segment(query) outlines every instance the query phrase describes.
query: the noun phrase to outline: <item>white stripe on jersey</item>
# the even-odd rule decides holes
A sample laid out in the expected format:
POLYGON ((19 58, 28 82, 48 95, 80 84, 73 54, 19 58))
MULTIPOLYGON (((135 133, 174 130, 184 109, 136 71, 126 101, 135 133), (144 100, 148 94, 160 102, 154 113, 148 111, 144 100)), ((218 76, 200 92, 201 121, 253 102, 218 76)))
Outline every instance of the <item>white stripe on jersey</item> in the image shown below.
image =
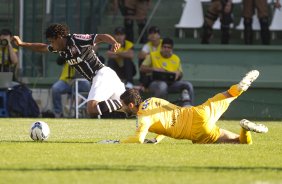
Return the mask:
MULTIPOLYGON (((82 75, 88 78, 86 79, 90 81, 91 80, 91 76, 88 76, 86 72, 85 74, 85 71, 80 67, 82 66, 78 65, 76 66, 80 68, 80 72, 81 72, 85 75, 82 75)), ((86 61, 83 62, 86 63, 87 63, 88 67, 89 69, 90 67, 86 61)), ((93 71, 92 68, 91 70, 93 71)))
POLYGON ((88 62, 84 61, 88 67, 91 72, 94 73, 94 72, 90 66, 88 62))
POLYGON ((74 36, 74 38, 81 40, 85 40, 85 41, 93 39, 91 38, 93 37, 89 34, 73 34, 74 36))
POLYGON ((94 47, 96 45, 95 41, 96 41, 97 34, 95 34, 93 41, 93 42, 94 47))
POLYGON ((80 50, 75 43, 74 39, 71 37, 71 39, 79 54, 81 54, 81 51, 80 50))

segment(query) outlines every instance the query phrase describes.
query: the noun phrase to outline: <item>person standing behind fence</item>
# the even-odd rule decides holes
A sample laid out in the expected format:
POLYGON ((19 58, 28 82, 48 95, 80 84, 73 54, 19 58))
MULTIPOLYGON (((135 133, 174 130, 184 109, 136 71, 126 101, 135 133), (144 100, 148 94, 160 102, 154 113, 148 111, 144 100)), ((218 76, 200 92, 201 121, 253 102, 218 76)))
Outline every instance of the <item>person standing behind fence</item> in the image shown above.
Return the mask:
POLYGON ((180 59, 177 55, 173 53, 173 40, 169 38, 164 38, 162 42, 160 51, 151 52, 146 58, 140 67, 140 71, 145 73, 149 73, 153 74, 155 72, 159 72, 163 75, 174 73, 175 74, 173 80, 167 81, 152 78, 152 80, 149 86, 149 91, 152 92, 155 97, 163 98, 170 92, 177 92, 181 93, 181 106, 188 106, 193 105, 194 97, 194 89, 191 83, 187 81, 181 80, 183 73, 180 59))
MULTIPOLYGON (((269 19, 269 16, 267 0, 243 0, 243 7, 244 27, 244 40, 245 44, 253 44, 253 36, 252 23, 253 19, 252 18, 255 12, 255 8, 257 11, 257 15, 259 19, 261 30, 260 29, 261 37, 261 41, 263 45, 269 45, 270 43, 269 19)), ((276 0, 274 4, 275 9, 276 8, 280 8, 281 6, 280 1, 276 0)))
POLYGON ((0 67, 1 65, 0 72, 13 72, 14 74, 14 80, 16 80, 16 71, 17 65, 19 61, 18 56, 18 50, 12 46, 11 42, 12 38, 12 34, 10 30, 8 29, 2 29, 0 32, 0 58, 1 60, 0 67))
MULTIPOLYGON (((138 22, 137 23, 139 36, 145 27, 147 19, 147 15, 149 10, 151 0, 116 0, 114 1, 115 5, 113 6, 118 6, 124 18, 124 27, 126 32, 126 36, 129 41, 134 42, 134 21, 138 22)), ((147 37, 146 31, 145 31, 140 40, 140 43, 146 43, 147 37)))
POLYGON ((220 15, 221 29, 221 43, 224 44, 228 44, 230 39, 230 25, 233 21, 232 14, 232 0, 212 0, 212 1, 205 15, 204 23, 203 28, 202 39, 201 43, 204 44, 209 44, 212 34, 212 27, 214 23, 220 15))
POLYGON ((114 37, 121 46, 116 52, 108 51, 107 50, 107 55, 109 59, 108 62, 108 66, 114 70, 120 78, 125 84, 125 87, 130 89, 133 88, 133 78, 136 73, 136 69, 134 63, 133 64, 134 54, 133 47, 134 47, 133 43, 127 40, 126 39, 125 31, 123 27, 116 27, 114 31, 114 37))

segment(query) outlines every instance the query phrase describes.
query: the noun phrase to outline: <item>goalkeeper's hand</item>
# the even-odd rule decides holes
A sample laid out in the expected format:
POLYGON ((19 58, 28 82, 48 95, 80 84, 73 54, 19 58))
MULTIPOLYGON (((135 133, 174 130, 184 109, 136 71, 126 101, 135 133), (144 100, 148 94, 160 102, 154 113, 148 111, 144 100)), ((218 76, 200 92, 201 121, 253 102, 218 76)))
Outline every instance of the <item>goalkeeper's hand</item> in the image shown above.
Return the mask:
POLYGON ((145 139, 144 142, 146 144, 157 144, 157 139, 155 138, 151 139, 145 139))
POLYGON ((103 141, 99 141, 96 143, 103 144, 116 144, 120 143, 119 140, 101 140, 103 141))

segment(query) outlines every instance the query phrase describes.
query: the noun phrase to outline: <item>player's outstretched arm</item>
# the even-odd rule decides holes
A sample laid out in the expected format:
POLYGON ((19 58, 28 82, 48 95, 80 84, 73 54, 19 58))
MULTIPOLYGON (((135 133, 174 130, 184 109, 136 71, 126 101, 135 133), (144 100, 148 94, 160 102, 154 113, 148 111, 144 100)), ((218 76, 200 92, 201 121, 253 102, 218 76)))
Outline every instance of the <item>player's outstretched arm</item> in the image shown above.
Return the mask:
POLYGON ((96 44, 101 43, 105 42, 103 43, 108 43, 112 45, 111 50, 111 51, 116 52, 120 47, 121 46, 111 35, 107 34, 97 34, 94 42, 96 44))
POLYGON ((18 37, 20 36, 13 36, 14 43, 18 46, 21 47, 25 48, 38 52, 48 52, 48 45, 43 43, 34 43, 24 42, 18 37))

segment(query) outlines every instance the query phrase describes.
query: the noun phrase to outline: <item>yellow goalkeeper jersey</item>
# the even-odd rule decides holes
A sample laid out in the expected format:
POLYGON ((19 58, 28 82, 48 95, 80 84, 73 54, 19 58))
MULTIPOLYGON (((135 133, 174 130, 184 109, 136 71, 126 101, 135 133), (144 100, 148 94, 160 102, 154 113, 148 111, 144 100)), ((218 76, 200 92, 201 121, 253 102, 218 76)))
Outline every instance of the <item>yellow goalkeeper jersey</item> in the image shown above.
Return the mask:
POLYGON ((129 137, 126 139, 120 140, 121 143, 143 143, 146 135, 149 132, 156 133, 158 142, 165 136, 171 137, 177 139, 187 139, 192 140, 193 143, 214 143, 219 138, 220 134, 220 128, 215 124, 221 116, 227 109, 230 104, 230 100, 227 99, 226 96, 220 93, 209 99, 201 105, 194 107, 180 107, 169 102, 165 100, 157 98, 150 98, 141 103, 137 114, 138 120, 138 127, 134 136, 129 137))
MULTIPOLYGON (((138 119, 138 127, 135 135, 124 140, 121 140, 122 143, 143 143, 146 135, 149 131, 157 134, 171 137, 179 139, 190 139, 190 135, 192 115, 192 108, 183 108, 173 104, 165 100, 157 98, 149 98, 142 103, 139 108, 138 115, 137 113, 138 119)), ((162 136, 156 136, 157 139, 162 136)))

